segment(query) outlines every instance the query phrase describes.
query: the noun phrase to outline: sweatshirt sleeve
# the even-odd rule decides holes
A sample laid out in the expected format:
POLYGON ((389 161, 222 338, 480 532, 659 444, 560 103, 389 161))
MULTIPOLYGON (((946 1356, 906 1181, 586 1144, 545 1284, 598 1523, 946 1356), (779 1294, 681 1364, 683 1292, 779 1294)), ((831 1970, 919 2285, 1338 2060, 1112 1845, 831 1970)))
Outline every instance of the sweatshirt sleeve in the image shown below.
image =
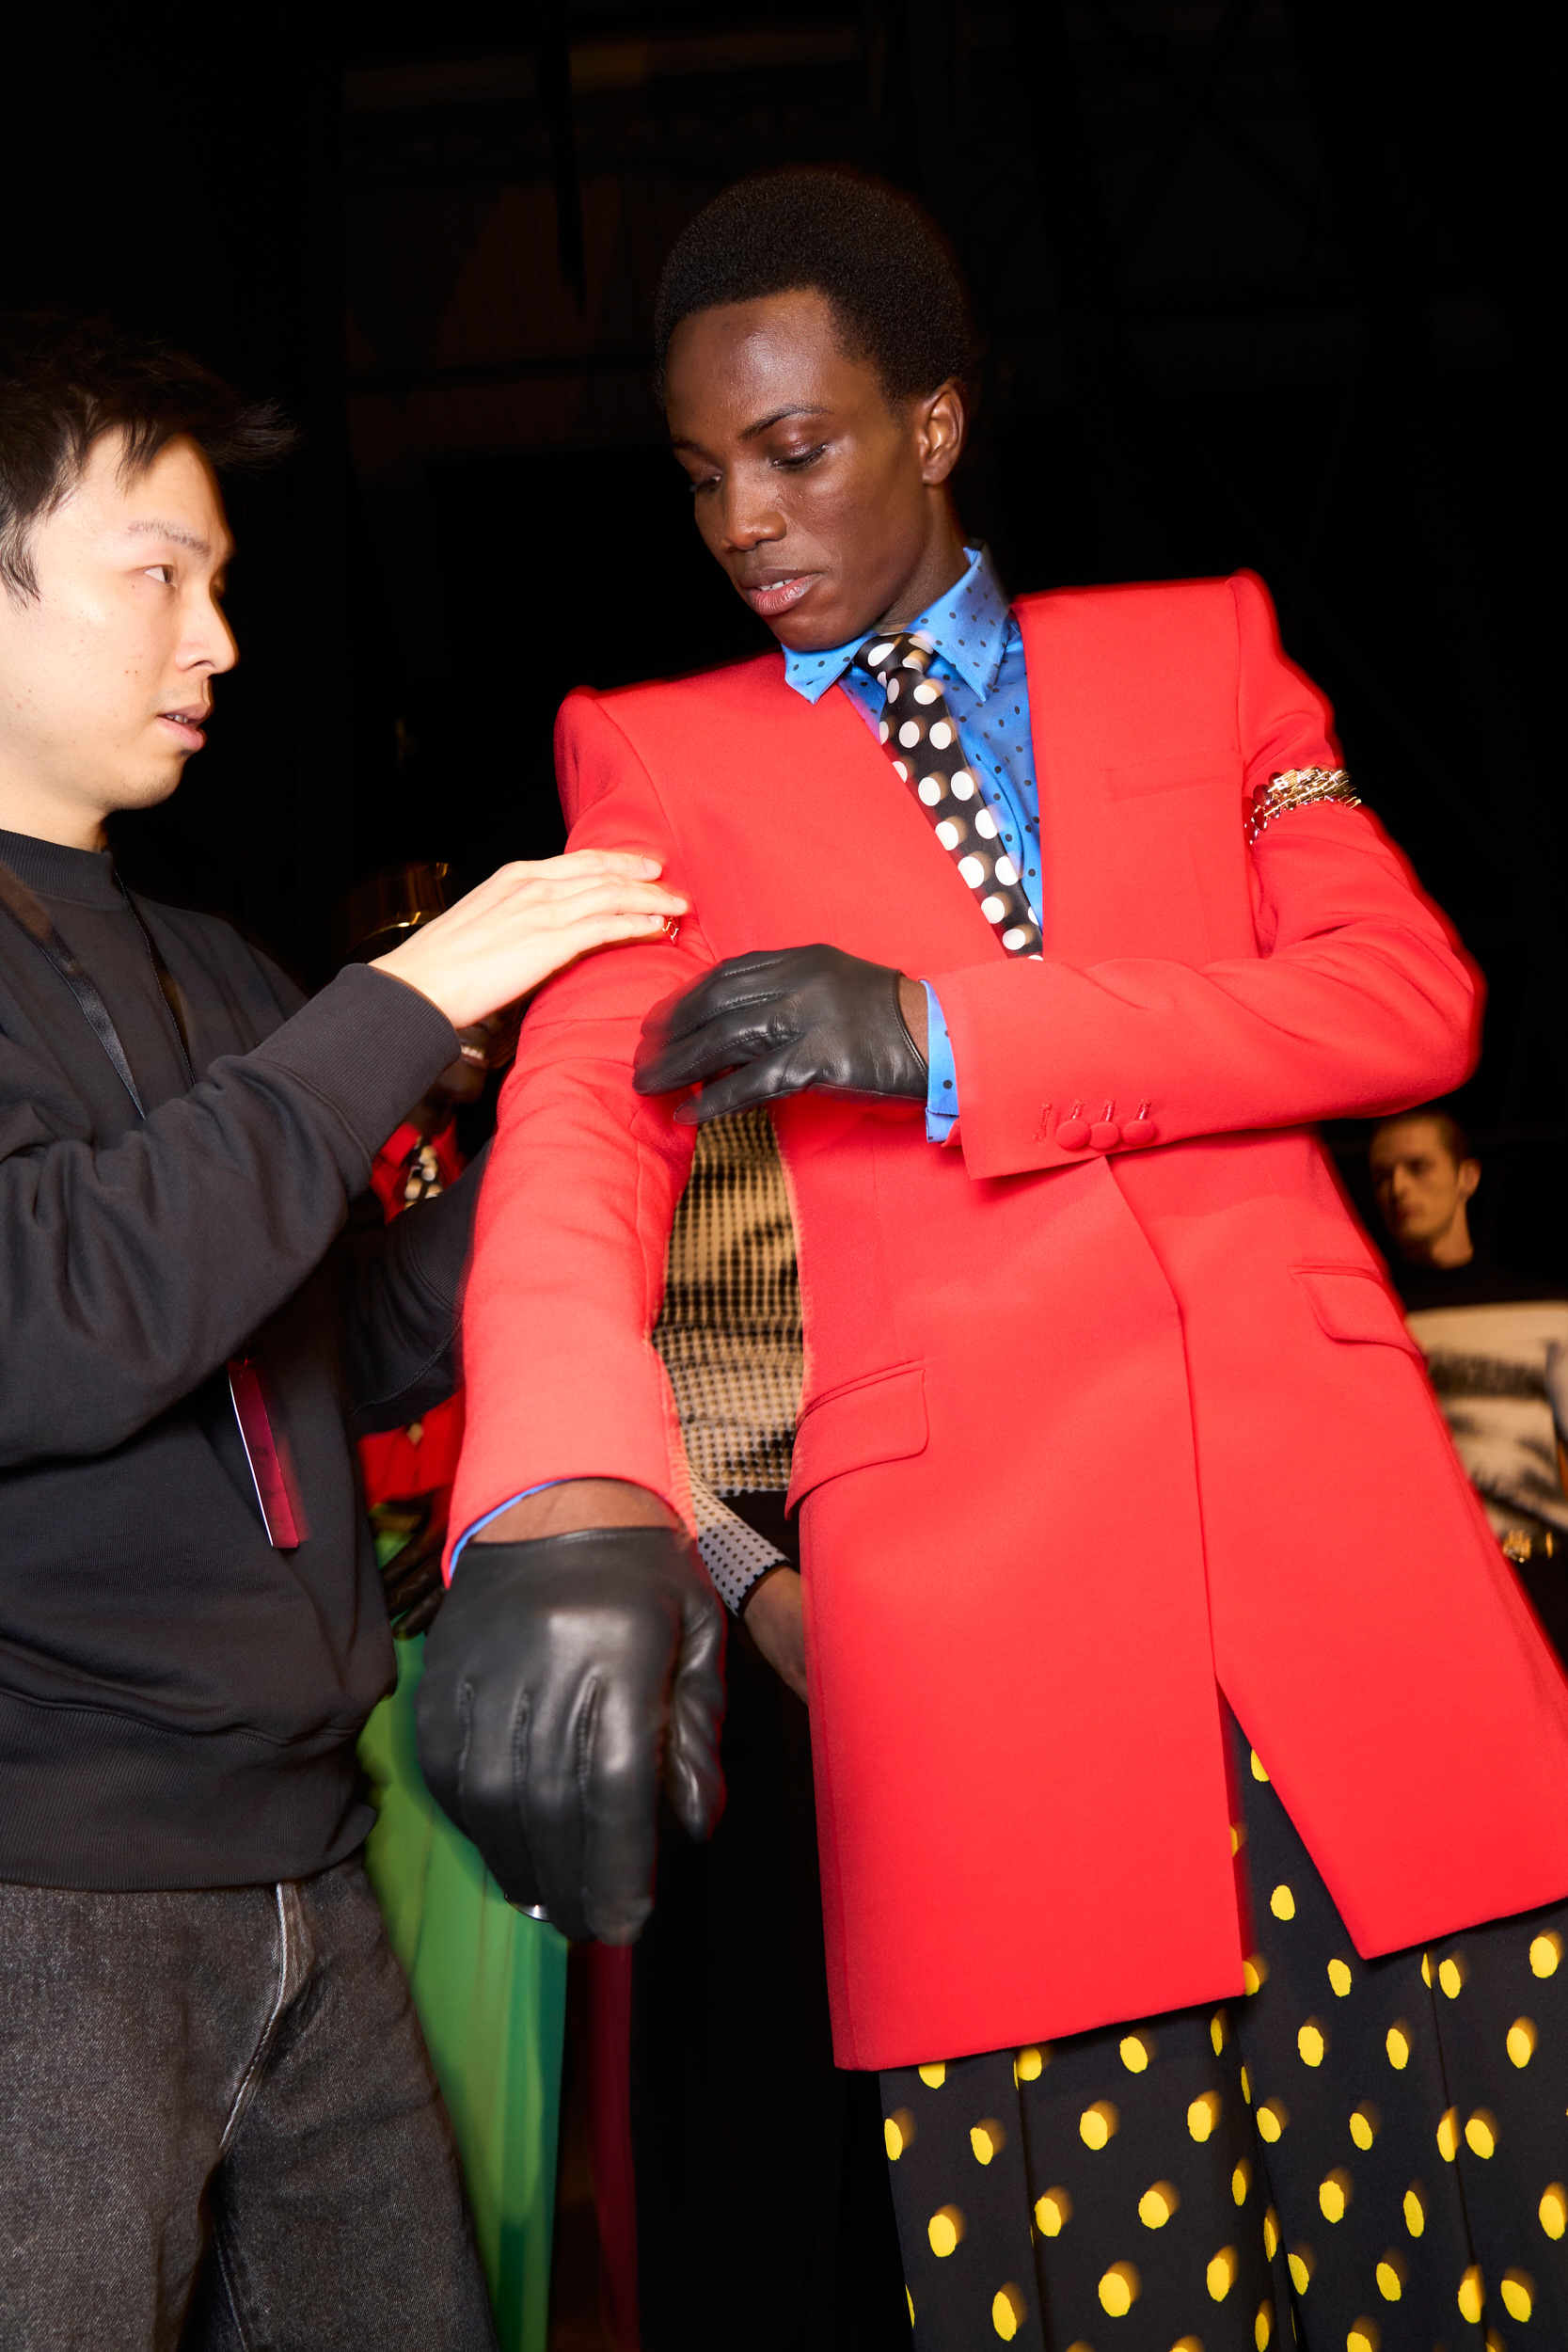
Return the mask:
POLYGON ((343 1364, 357 1435, 401 1427, 450 1395, 457 1384, 456 1336, 459 1299, 471 1239, 473 1213, 490 1147, 488 1143, 460 1178, 433 1200, 404 1210, 374 1235, 370 1247, 355 1254, 343 1321, 343 1364))
POLYGON ((101 1454, 121 1443, 219 1368, 302 1284, 337 1237, 380 1143, 457 1049, 451 1025, 421 994, 387 975, 356 965, 343 973, 249 1054, 217 1058, 197 1086, 109 1147, 95 1147, 58 1070, 8 1040, 0 1040, 0 1205, 7 1306, 0 1352, 0 1468, 50 1457, 101 1454))
MULTIPOLYGON (((1479 1014, 1477 979, 1442 916, 1422 895, 1403 859, 1365 809, 1326 803, 1283 815, 1254 844, 1256 955, 1195 966, 1156 958, 1123 958, 1093 964, 1022 960, 929 975, 951 1037, 961 1110, 960 1137, 968 1172, 985 1179, 1063 1165, 1082 1156, 1101 1104, 1116 1104, 1118 1123, 1088 1148, 1114 1149, 1391 1111, 1450 1090, 1472 1068, 1479 1014)), ((1243 574, 1232 580, 1238 629, 1238 717, 1247 795, 1288 768, 1338 765, 1321 700, 1279 653, 1271 607, 1259 584, 1243 574)))

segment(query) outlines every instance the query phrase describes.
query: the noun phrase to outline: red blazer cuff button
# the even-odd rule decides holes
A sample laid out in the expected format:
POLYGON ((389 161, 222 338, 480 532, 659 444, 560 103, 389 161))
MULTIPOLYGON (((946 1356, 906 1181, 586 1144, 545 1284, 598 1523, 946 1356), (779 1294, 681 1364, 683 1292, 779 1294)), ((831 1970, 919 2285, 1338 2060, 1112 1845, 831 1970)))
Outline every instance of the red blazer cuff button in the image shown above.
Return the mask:
POLYGON ((1089 1142, 1092 1149, 1101 1152, 1112 1150, 1122 1138, 1122 1128, 1115 1120, 1096 1122, 1089 1130, 1089 1142))
POLYGON ((1157 1137, 1157 1128, 1154 1122, 1146 1119, 1136 1119, 1126 1123, 1121 1132, 1121 1138, 1125 1143, 1135 1146, 1152 1143, 1157 1137))
POLYGON ((1066 1151, 1076 1152, 1085 1149, 1090 1141, 1091 1130, 1088 1122, 1081 1119, 1070 1119, 1058 1125, 1053 1139, 1058 1146, 1066 1151))

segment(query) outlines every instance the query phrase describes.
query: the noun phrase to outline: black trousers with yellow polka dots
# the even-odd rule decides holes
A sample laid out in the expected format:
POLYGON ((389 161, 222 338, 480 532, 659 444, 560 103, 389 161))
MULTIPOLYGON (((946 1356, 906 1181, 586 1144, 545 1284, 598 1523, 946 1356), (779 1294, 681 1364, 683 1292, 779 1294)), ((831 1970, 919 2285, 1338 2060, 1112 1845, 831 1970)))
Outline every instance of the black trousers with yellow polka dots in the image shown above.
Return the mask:
POLYGON ((998 2340, 1042 2352, 1501 2352, 1568 2344, 1568 1904, 1456 1935, 1422 1949, 1363 1963, 1274 1789, 1238 1735, 1256 1941, 1245 1999, 1031 2047, 882 2074, 882 2109, 917 2352, 964 2352, 998 2340))

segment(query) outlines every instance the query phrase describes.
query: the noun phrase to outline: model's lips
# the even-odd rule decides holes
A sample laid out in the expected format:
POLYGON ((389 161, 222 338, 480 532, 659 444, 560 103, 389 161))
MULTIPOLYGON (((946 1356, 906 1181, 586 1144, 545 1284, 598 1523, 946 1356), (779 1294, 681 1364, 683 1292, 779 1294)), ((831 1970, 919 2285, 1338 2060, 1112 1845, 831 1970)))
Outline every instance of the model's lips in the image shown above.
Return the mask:
POLYGON ((203 705, 158 713, 160 723, 168 725, 183 750, 194 753, 202 749, 207 741, 202 724, 210 715, 210 706, 203 705))
POLYGON ((740 592, 752 609, 763 618, 770 620, 791 610, 800 602, 815 583, 818 576, 810 572, 796 574, 781 572, 755 582, 739 582, 740 592))

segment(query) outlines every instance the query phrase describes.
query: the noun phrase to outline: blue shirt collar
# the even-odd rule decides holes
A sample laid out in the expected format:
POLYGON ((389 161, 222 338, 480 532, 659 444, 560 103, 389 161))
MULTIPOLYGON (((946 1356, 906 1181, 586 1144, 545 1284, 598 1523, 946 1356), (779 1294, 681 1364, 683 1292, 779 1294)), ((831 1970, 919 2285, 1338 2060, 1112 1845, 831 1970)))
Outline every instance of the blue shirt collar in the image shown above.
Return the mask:
MULTIPOLYGON (((971 562, 960 579, 909 626, 929 640, 944 663, 984 699, 994 684, 1006 648, 1010 610, 988 550, 984 548, 965 549, 971 562)), ((838 648, 820 652, 784 651, 786 683, 812 705, 845 675, 864 637, 859 636, 838 648)))

